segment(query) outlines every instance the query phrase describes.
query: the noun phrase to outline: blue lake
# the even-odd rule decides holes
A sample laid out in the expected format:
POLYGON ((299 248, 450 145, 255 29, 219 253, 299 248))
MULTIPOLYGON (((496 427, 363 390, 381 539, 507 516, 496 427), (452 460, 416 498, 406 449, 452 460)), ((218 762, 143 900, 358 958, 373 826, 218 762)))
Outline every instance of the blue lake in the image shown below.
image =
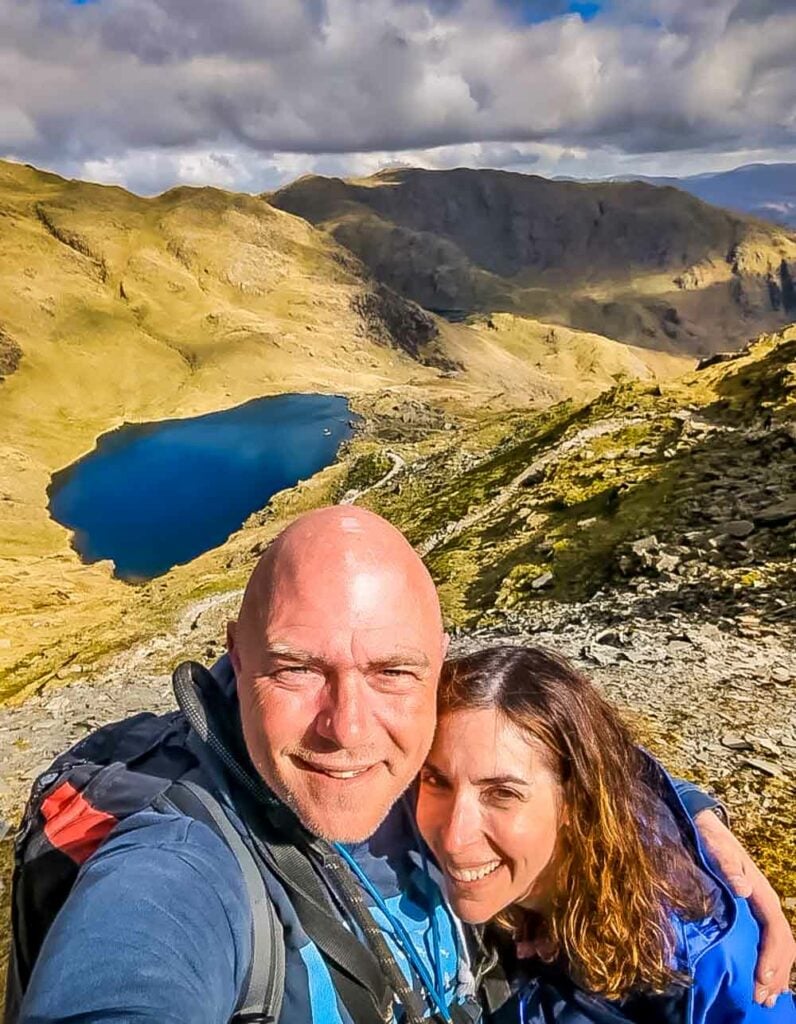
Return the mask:
POLYGON ((53 476, 50 488, 50 512, 57 521, 74 531, 73 545, 85 561, 112 559, 117 576, 130 581, 152 578, 224 542, 252 512, 262 508, 275 493, 313 475, 334 460, 342 441, 350 436, 355 418, 343 396, 293 394, 259 399, 228 410, 187 419, 128 425, 99 438, 95 451, 53 476))

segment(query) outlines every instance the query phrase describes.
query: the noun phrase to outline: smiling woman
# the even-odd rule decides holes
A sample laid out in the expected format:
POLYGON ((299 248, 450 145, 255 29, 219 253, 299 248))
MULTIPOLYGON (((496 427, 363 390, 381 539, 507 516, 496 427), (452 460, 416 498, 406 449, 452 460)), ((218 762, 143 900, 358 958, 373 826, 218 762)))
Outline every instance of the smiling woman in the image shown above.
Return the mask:
MULTIPOLYGON (((498 946, 512 946, 502 965, 512 977, 518 994, 502 1019, 533 1024, 617 1024, 621 1021, 714 1024, 757 1020, 763 1009, 752 1000, 759 931, 744 900, 737 899, 705 861, 693 826, 664 770, 636 747, 626 727, 587 679, 562 658, 536 648, 498 647, 446 663, 441 677, 438 728, 421 780, 417 812, 418 824, 441 866, 452 907, 469 923, 492 922, 492 936, 498 946)), ((796 1021, 792 996, 784 993, 761 1021, 796 1021)))

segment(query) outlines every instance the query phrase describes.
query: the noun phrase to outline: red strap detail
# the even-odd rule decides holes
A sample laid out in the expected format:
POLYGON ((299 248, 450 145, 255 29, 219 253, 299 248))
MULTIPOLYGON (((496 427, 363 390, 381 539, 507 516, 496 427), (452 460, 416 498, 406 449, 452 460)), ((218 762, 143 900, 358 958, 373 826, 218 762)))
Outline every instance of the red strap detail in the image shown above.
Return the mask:
POLYGON ((113 815, 95 808, 68 782, 64 782, 50 793, 41 805, 41 811, 46 823, 44 829, 45 835, 51 844, 66 854, 76 863, 81 864, 95 851, 117 823, 118 819, 113 815))

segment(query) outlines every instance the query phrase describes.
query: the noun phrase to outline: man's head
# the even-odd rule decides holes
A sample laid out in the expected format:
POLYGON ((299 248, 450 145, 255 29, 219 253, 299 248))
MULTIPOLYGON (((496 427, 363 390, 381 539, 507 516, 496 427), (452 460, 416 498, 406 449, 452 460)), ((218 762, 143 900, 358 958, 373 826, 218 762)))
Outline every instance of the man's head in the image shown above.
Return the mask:
POLYGON ((420 769, 433 737, 437 682, 447 646, 436 591, 426 568, 401 533, 377 515, 351 507, 330 507, 311 512, 294 521, 270 546, 249 580, 237 622, 228 626, 228 647, 237 679, 244 736, 252 761, 266 782, 313 832, 333 841, 359 841, 372 834, 420 769))

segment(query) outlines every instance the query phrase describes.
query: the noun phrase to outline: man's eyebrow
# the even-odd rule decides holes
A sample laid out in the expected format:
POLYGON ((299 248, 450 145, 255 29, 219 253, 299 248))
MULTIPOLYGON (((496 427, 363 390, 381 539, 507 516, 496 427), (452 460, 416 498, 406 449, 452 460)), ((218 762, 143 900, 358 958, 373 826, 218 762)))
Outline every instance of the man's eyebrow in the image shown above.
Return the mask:
POLYGON ((267 644, 263 652, 264 657, 269 658, 279 658, 302 662, 316 662, 319 658, 306 650, 284 642, 276 641, 267 644))
POLYGON ((429 658, 424 652, 416 650, 397 650, 387 655, 374 658, 369 661, 369 666, 381 668, 405 666, 411 666, 421 668, 428 668, 430 664, 429 658))
MULTIPOLYGON (((404 666, 410 666, 424 669, 430 666, 429 658, 424 652, 413 649, 397 649, 386 655, 370 659, 367 665, 371 668, 384 668, 404 666)), ((281 659, 305 663, 325 665, 324 659, 304 649, 286 642, 276 640, 268 643, 263 652, 263 656, 267 659, 281 659)))

